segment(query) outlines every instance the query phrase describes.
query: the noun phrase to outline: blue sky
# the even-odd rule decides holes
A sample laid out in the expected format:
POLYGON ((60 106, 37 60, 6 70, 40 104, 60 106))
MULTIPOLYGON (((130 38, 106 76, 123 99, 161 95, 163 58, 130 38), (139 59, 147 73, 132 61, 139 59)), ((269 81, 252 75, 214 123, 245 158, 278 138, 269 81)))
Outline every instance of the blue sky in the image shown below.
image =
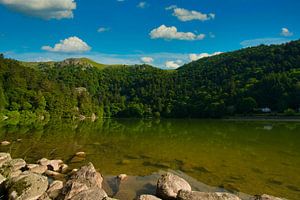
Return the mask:
POLYGON ((234 50, 249 46, 253 46, 261 44, 274 44, 286 42, 292 40, 299 39, 300 1, 296 0, 171 0, 88 0, 0 0, 0 51, 8 57, 28 61, 37 61, 60 60, 69 57, 88 57, 99 62, 109 64, 133 64, 148 63, 161 68, 176 68, 184 63, 203 57, 234 50))

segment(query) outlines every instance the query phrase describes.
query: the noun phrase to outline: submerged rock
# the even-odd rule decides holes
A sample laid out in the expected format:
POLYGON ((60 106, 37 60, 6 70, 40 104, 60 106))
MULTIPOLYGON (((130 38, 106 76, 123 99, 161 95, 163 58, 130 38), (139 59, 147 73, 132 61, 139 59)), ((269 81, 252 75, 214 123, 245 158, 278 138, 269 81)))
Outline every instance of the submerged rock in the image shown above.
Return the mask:
POLYGON ((157 184, 157 188, 156 192, 157 196, 163 199, 174 199, 176 198, 178 193, 180 190, 191 191, 191 187, 188 182, 178 176, 175 175, 171 173, 166 173, 160 177, 157 184))
POLYGON ((285 200, 287 199, 280 198, 265 194, 261 195, 257 195, 254 199, 255 200, 285 200))
POLYGON ((48 186, 48 181, 47 177, 33 173, 29 172, 23 174, 16 178, 10 179, 8 185, 9 183, 8 189, 9 187, 8 195, 9 193, 9 199, 14 200, 24 200, 37 199, 43 195, 46 191, 48 186))
POLYGON ((3 146, 7 146, 11 144, 11 142, 7 141, 2 141, 1 144, 3 146))
POLYGON ((187 191, 182 190, 178 192, 177 199, 180 200, 241 200, 239 197, 233 194, 227 193, 219 193, 221 192, 211 193, 205 192, 187 191))

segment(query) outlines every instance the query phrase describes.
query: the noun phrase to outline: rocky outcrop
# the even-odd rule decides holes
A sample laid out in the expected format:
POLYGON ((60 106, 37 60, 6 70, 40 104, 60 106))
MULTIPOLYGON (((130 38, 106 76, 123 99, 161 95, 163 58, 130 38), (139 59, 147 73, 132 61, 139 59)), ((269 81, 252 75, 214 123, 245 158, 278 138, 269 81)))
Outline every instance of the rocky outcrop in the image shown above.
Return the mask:
POLYGON ((204 192, 188 191, 187 191, 182 190, 178 192, 177 199, 180 200, 241 200, 239 197, 233 194, 227 193, 221 193, 217 192, 213 193, 204 192))
POLYGON ((157 196, 163 199, 174 199, 176 198, 178 193, 180 190, 191 191, 191 187, 188 182, 178 176, 175 175, 170 173, 166 173, 160 177, 157 184, 157 188, 156 192, 157 196))

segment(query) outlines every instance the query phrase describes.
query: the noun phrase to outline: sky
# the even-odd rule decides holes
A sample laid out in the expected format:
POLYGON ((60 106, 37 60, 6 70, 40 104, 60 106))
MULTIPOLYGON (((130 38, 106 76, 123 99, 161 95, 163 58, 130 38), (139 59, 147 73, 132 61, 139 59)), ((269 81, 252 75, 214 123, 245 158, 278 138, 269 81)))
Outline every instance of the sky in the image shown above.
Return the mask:
POLYGON ((184 64, 201 58, 260 44, 278 44, 299 39, 300 35, 300 0, 147 0, 143 1, 135 0, 0 0, 0 51, 7 57, 25 61, 56 61, 72 57, 87 57, 104 64, 138 64, 145 63, 162 68, 174 69, 184 64))

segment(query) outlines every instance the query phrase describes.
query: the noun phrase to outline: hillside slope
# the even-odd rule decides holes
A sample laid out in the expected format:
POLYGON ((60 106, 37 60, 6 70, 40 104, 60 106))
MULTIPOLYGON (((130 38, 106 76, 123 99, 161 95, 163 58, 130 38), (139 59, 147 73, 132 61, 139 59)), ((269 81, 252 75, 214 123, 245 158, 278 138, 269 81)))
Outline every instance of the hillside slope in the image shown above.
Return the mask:
POLYGON ((295 41, 287 44, 254 47, 206 58, 187 64, 176 70, 172 71, 162 70, 148 65, 122 66, 108 66, 96 63, 88 59, 68 59, 62 62, 38 63, 25 63, 0 57, 0 111, 6 115, 12 112, 16 115, 27 116, 27 118, 48 115, 60 117, 69 117, 83 115, 89 116, 93 113, 101 117, 197 117, 219 117, 238 114, 250 114, 256 112, 261 108, 268 107, 274 112, 291 113, 298 111, 300 104, 300 41, 295 41))

